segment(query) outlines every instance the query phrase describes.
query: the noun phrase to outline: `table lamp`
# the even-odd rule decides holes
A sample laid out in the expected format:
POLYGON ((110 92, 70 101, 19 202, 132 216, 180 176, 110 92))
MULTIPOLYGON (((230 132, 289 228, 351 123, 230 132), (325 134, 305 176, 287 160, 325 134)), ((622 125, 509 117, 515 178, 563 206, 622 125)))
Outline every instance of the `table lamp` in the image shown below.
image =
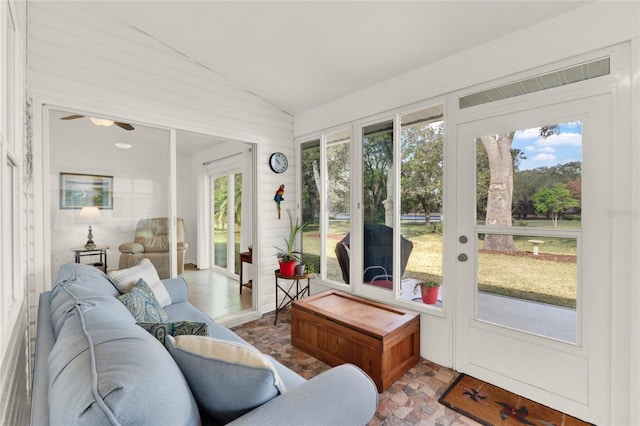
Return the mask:
POLYGON ((103 219, 102 215, 98 207, 83 207, 79 213, 78 220, 82 222, 89 222, 88 231, 88 239, 85 245, 85 249, 92 249, 96 247, 96 246, 93 240, 92 228, 92 224, 97 223, 102 223, 103 219))

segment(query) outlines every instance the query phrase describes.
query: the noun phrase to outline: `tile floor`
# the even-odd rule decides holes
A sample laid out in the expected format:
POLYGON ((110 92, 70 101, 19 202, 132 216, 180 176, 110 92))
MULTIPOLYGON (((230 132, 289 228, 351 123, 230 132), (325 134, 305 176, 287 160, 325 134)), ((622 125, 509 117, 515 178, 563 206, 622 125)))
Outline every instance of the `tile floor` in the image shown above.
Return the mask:
MULTIPOLYGON (((438 403, 438 398, 457 376, 456 372, 423 359, 388 389, 379 396, 380 402, 375 416, 368 425, 436 425, 440 426, 478 425, 478 423, 455 412, 438 403)), ((274 313, 268 314, 257 320, 232 328, 236 333, 265 353, 270 355, 305 378, 309 379, 330 368, 327 364, 290 345, 290 310, 279 313, 278 322, 274 327, 274 313)))
MULTIPOLYGON (((380 403, 376 416, 369 424, 373 425, 476 425, 477 423, 439 404, 437 399, 458 374, 453 371, 423 359, 419 364, 407 372, 403 377, 380 396, 380 403)), ((279 314, 277 326, 273 326, 274 313, 268 314, 257 320, 234 328, 243 337, 264 352, 268 353, 304 377, 310 378, 326 370, 329 366, 290 345, 290 333, 289 310, 279 314)), ((185 270, 184 277, 188 281, 191 302, 213 318, 221 318, 232 313, 251 308, 252 290, 246 289, 239 295, 238 281, 209 271, 199 271, 190 265, 185 270)), ((536 304, 535 312, 545 314, 535 322, 537 328, 530 331, 570 341, 575 341, 575 310, 568 310, 564 308, 548 307, 544 311, 540 311, 540 304, 536 304)), ((517 312, 522 313, 528 302, 516 299, 503 300, 500 296, 484 295, 481 299, 481 305, 489 308, 500 298, 498 307, 482 310, 494 316, 508 308, 517 312)), ((524 315, 500 315, 500 318, 483 318, 488 321, 505 324, 503 317, 519 319, 524 315)), ((516 324, 506 323, 517 328, 529 329, 516 324)), ((407 293, 407 298, 413 298, 411 294, 407 293)))

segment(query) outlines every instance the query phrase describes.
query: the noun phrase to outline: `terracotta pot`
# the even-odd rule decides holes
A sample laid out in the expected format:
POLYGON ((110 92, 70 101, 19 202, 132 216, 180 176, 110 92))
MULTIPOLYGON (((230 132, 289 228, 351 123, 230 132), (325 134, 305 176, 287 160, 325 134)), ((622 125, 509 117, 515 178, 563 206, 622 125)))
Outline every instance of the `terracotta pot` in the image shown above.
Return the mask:
POLYGON ((421 295, 422 299, 425 304, 436 304, 439 292, 439 286, 435 286, 437 287, 430 287, 426 289, 425 290, 422 286, 421 289, 421 295))
POLYGON ((294 276, 294 272, 296 264, 296 260, 292 260, 284 262, 280 259, 279 258, 280 268, 280 274, 283 276, 294 276))

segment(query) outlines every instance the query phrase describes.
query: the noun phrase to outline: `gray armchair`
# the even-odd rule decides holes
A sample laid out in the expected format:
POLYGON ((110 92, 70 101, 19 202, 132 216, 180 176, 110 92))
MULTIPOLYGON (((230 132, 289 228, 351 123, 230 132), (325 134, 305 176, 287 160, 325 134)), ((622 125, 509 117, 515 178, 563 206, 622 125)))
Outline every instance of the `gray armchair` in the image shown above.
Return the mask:
MULTIPOLYGON (((121 253, 119 261, 119 268, 122 269, 136 265, 144 258, 149 259, 155 267, 161 279, 170 278, 169 241, 169 235, 168 218, 148 218, 139 220, 135 233, 134 242, 123 243, 118 247, 121 253)), ((183 219, 177 217, 177 246, 178 274, 182 274, 184 270, 184 257, 185 253, 188 248, 188 244, 184 240, 184 224, 183 219)))

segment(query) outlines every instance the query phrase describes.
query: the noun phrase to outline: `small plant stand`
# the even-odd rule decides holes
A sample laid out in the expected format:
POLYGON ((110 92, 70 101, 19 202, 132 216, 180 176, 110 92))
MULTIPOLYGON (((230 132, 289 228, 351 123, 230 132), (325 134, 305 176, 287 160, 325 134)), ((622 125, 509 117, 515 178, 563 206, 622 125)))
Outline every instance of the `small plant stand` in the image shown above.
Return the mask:
POLYGON ((282 276, 278 268, 274 273, 275 274, 276 294, 276 313, 274 323, 276 326, 279 311, 280 311, 290 305, 294 300, 298 300, 309 294, 310 279, 316 274, 314 273, 307 273, 302 275, 282 276), (286 282, 281 285, 279 280, 289 280, 288 287, 286 282), (279 293, 283 293, 283 298, 279 302, 279 293), (303 282, 306 278, 306 284, 303 282))

